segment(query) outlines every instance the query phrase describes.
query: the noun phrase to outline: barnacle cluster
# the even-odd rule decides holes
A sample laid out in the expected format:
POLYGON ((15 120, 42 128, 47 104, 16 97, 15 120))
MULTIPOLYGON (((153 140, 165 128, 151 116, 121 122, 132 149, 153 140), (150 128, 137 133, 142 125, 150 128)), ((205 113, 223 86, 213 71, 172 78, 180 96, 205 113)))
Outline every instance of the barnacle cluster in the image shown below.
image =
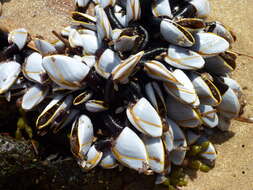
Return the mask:
MULTIPOLYGON (((12 96, 21 97, 20 106, 24 111, 41 110, 36 122, 36 128, 39 135, 43 135, 49 132, 56 133, 72 126, 70 137, 71 150, 81 167, 88 171, 98 165, 107 169, 113 168, 122 165, 146 174, 157 174, 157 183, 164 183, 174 166, 188 166, 205 171, 212 167, 217 156, 214 146, 206 137, 206 131, 216 128, 227 131, 232 118, 238 117, 240 110, 239 100, 242 94, 239 84, 228 76, 235 68, 236 54, 231 51, 231 46, 234 41, 234 37, 226 27, 219 22, 209 22, 205 20, 210 11, 209 0, 75 0, 76 11, 72 13, 73 25, 66 27, 60 33, 52 32, 59 40, 54 43, 50 43, 38 37, 31 38, 26 29, 21 28, 8 32, 1 29, 0 60, 0 94, 4 95, 9 101, 12 96)), ((176 185, 185 184, 180 180, 180 175, 174 175, 177 181, 176 185)))

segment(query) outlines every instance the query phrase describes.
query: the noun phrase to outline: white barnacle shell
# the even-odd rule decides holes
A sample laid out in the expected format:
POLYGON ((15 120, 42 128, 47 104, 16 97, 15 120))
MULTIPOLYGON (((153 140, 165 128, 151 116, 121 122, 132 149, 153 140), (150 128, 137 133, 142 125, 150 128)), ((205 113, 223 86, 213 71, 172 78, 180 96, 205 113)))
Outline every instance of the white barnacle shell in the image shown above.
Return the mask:
POLYGON ((65 37, 68 37, 70 33, 72 30, 76 30, 77 28, 77 26, 75 25, 70 25, 72 26, 68 26, 62 29, 61 31, 61 35, 65 37))
POLYGON ((55 48, 57 52, 63 52, 64 51, 66 47, 64 43, 60 40, 55 40, 57 41, 53 41, 52 43, 55 48))
POLYGON ((234 38, 230 31, 221 23, 217 21, 214 22, 215 26, 211 31, 211 32, 216 34, 226 39, 230 44, 234 42, 234 38))
POLYGON ((218 112, 224 117, 229 118, 234 118, 238 116, 239 114, 240 108, 240 104, 238 98, 233 90, 229 87, 228 88, 222 96, 222 100, 220 104, 217 107, 218 112))
POLYGON ((75 0, 75 2, 76 6, 81 7, 86 7, 90 1, 91 0, 75 0))
POLYGON ((114 15, 119 22, 123 27, 125 27, 129 24, 127 22, 127 18, 126 14, 123 14, 123 12, 115 12, 114 14, 116 15, 114 15))
POLYGON ((93 55, 88 55, 84 56, 81 58, 82 62, 83 62, 88 66, 91 68, 96 64, 96 57, 93 55))
POLYGON ((207 70, 209 72, 214 74, 223 76, 229 73, 230 73, 235 70, 236 66, 236 65, 235 61, 226 61, 222 56, 216 55, 218 56, 209 57, 205 59, 206 63, 205 66, 205 70, 207 70))
POLYGON ((177 69, 172 73, 181 84, 175 84, 166 82, 162 83, 165 85, 163 85, 167 93, 171 95, 179 101, 185 104, 188 104, 193 106, 196 107, 198 106, 200 102, 195 89, 191 81, 188 77, 182 70, 178 69, 177 69))
MULTIPOLYGON (((139 37, 138 35, 134 34, 128 35, 130 34, 125 34, 123 30, 119 29, 114 29, 112 35, 114 43, 114 47, 115 51, 121 51, 123 52, 130 51, 134 48, 139 37)), ((130 29, 126 29, 125 31, 127 31, 130 29)))
POLYGON ((9 43, 13 43, 16 44, 19 49, 19 50, 23 49, 23 48, 26 44, 28 40, 28 31, 26 29, 22 28, 18 29, 16 29, 11 31, 8 36, 8 41, 9 43))
POLYGON ((201 120, 202 120, 204 125, 209 127, 212 128, 216 127, 217 126, 219 122, 217 112, 217 110, 213 108, 213 107, 209 105, 205 105, 201 104, 199 107, 200 117, 201 115, 201 120))
POLYGON ((168 82, 176 84, 180 84, 180 83, 175 77, 161 62, 154 60, 149 60, 144 63, 144 70, 147 72, 148 76, 154 79, 160 80, 166 82, 168 82))
POLYGON ((108 7, 109 6, 113 7, 114 5, 115 7, 116 1, 117 0, 97 0, 98 3, 104 8, 108 7))
POLYGON ((160 110, 161 109, 165 109, 166 112, 166 105, 163 94, 162 93, 161 89, 157 83, 155 82, 150 82, 145 85, 145 91, 148 99, 152 105, 156 110, 158 113, 160 110), (162 103, 162 107, 161 105, 162 103))
POLYGON ((163 137, 162 137, 166 150, 168 153, 172 151, 174 148, 174 136, 173 131, 171 125, 171 120, 167 118, 166 117, 167 129, 164 133, 163 131, 163 137))
POLYGON ((140 19, 141 13, 141 8, 140 1, 138 0, 126 0, 126 7, 127 23, 129 23, 131 21, 135 21, 139 19, 140 19))
POLYGON ((160 32, 164 39, 170 43, 176 45, 178 45, 184 47, 190 47, 194 45, 195 41, 195 40, 191 33, 182 27, 178 24, 168 19, 163 19, 160 24, 160 32))
POLYGON ((0 64, 0 94, 2 94, 8 91, 15 82, 20 74, 21 68, 20 64, 14 61, 7 61, 0 64))
POLYGON ((22 102, 21 107, 26 111, 32 110, 32 109, 45 99, 49 91, 49 89, 42 86, 38 84, 36 84, 27 90, 27 91, 24 95, 22 99, 22 102))
POLYGON ((185 158, 187 146, 187 143, 186 138, 183 132, 179 126, 173 121, 169 119, 168 118, 168 122, 172 129, 174 137, 174 147, 172 151, 170 152, 169 157, 170 160, 173 164, 178 165, 182 165, 183 162, 185 158))
POLYGON ((179 125, 183 127, 192 128, 194 128, 200 126, 202 123, 200 117, 194 108, 193 109, 191 105, 184 104, 180 102, 169 96, 168 96, 166 100, 167 102, 168 117, 172 119, 179 125))
POLYGON ((53 123, 56 118, 60 115, 66 112, 72 104, 72 99, 73 99, 72 95, 70 95, 65 98, 64 99, 64 95, 56 95, 46 107, 38 117, 36 121, 36 126, 38 130, 44 129, 46 127, 53 123))
POLYGON ((210 5, 209 0, 192 0, 188 3, 191 3, 196 9, 197 17, 202 18, 204 18, 208 16, 210 12, 210 5))
POLYGON ((116 159, 111 151, 112 150, 109 150, 105 152, 104 153, 99 165, 103 168, 106 169, 112 169, 118 166, 117 160, 116 159))
POLYGON ((98 37, 94 35, 88 34, 82 34, 81 36, 82 40, 83 54, 88 55, 86 54, 91 55, 95 55, 96 51, 101 47, 101 43, 99 41, 98 37))
POLYGON ((118 161, 123 165, 138 171, 141 172, 146 172, 148 167, 148 157, 147 152, 145 146, 143 142, 130 128, 126 127, 125 127, 120 134, 115 140, 114 146, 111 148, 113 154, 118 161))
POLYGON ((90 112, 97 113, 95 112, 100 112, 104 111, 108 109, 109 108, 104 105, 104 101, 96 100, 90 100, 86 102, 85 105, 86 110, 88 110, 90 112))
POLYGON ((76 30, 78 31, 78 33, 82 34, 86 34, 96 36, 97 35, 96 31, 95 31, 88 29, 82 29, 84 28, 76 30))
POLYGON ((189 76, 196 91, 200 100, 201 104, 211 105, 212 106, 216 106, 221 103, 222 99, 220 92, 217 87, 213 84, 211 80, 206 79, 202 78, 199 74, 192 72, 189 76))
POLYGON ((90 148, 93 141, 94 135, 93 125, 89 117, 83 114, 84 115, 80 115, 74 122, 72 126, 70 137, 70 141, 71 149, 72 153, 78 158, 84 158, 90 148))
POLYGON ((95 68, 98 74, 103 77, 107 79, 110 75, 114 68, 118 66, 121 62, 121 60, 119 56, 115 52, 110 49, 106 49, 103 53, 99 58, 96 64, 95 63, 95 68))
POLYGON ((144 54, 144 51, 142 51, 138 53, 134 55, 133 55, 126 59, 121 62, 121 64, 114 68, 112 72, 112 80, 116 82, 123 83, 129 82, 128 81, 128 77, 131 75, 135 68, 138 63, 144 54))
POLYGON ((242 89, 238 82, 235 80, 229 77, 222 77, 222 80, 223 78, 225 84, 229 86, 235 93, 239 99, 240 99, 240 98, 242 95, 243 94, 242 89))
POLYGON ((202 57, 202 56, 195 52, 191 50, 177 46, 173 45, 170 45, 168 49, 168 51, 165 57, 164 58, 165 62, 176 68, 187 70, 196 70, 200 69, 204 67, 205 61, 202 57))
POLYGON ((92 169, 98 165, 102 158, 103 154, 103 152, 98 151, 95 147, 95 145, 92 145, 88 151, 86 157, 86 159, 80 161, 82 162, 81 167, 86 171, 88 171, 92 169))
POLYGON ((228 50, 229 46, 229 43, 223 38, 213 33, 202 32, 198 32, 200 33, 195 34, 195 44, 190 48, 195 51, 201 55, 205 57, 217 55, 228 50))
POLYGON ((144 134, 153 137, 161 137, 163 128, 162 122, 160 117, 154 108, 146 98, 141 98, 137 103, 130 105, 127 109, 127 115, 128 119, 134 127, 144 134))
POLYGON ((171 10, 170 4, 168 0, 157 0, 153 2, 152 5, 152 12, 155 17, 166 16, 170 18, 174 17, 173 16, 171 10))
POLYGON ((40 53, 40 54, 44 55, 42 54, 46 55, 44 54, 55 53, 56 51, 56 49, 53 44, 50 43, 44 40, 36 38, 35 40, 34 38, 34 41, 36 48, 40 53))
POLYGON ((24 75, 27 79, 37 83, 42 84, 47 80, 47 76, 45 79, 46 73, 46 72, 42 65, 42 55, 36 52, 33 53, 27 57, 23 65, 22 66, 22 70, 24 75))
POLYGON ((206 150, 200 154, 200 156, 206 159, 211 161, 215 161, 217 157, 217 155, 214 145, 210 142, 208 140, 209 144, 206 150))
POLYGON ((144 136, 143 137, 142 139, 145 145, 148 156, 148 162, 151 170, 157 173, 161 173, 164 171, 165 163, 165 153, 163 143, 164 142, 160 139, 162 138, 156 138, 144 136))
POLYGON ((77 30, 73 29, 72 29, 69 34, 68 39, 69 37, 69 43, 72 48, 78 47, 82 47, 83 45, 83 43, 82 38, 80 34, 77 30))
POLYGON ((47 56, 43 58, 43 67, 46 71, 50 78, 57 84, 64 88, 69 89, 77 89, 81 87, 83 83, 84 78, 89 74, 90 68, 82 62, 70 57, 62 55, 54 55, 50 56, 47 56))
POLYGON ((112 38, 112 30, 111 25, 107 16, 104 10, 101 6, 97 5, 95 8, 95 11, 97 19, 96 25, 97 29, 97 32, 98 38, 100 42, 104 40, 111 40, 112 38))

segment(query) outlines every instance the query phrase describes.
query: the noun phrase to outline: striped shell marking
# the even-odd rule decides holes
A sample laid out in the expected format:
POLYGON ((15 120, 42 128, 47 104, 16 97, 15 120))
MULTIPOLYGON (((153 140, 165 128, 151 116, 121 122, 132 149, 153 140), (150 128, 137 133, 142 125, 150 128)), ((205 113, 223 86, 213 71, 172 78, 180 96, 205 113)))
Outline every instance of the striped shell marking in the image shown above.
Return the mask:
POLYGON ((190 128, 194 128, 200 126, 202 123, 200 118, 197 112, 192 107, 192 106, 186 104, 182 104, 182 103, 169 96, 168 96, 166 101, 167 103, 168 117, 172 119, 179 125, 183 127, 190 128))
POLYGON ((18 29, 16 29, 11 31, 8 36, 8 42, 11 44, 12 43, 16 44, 19 49, 19 50, 23 49, 23 48, 26 44, 28 40, 28 31, 26 29, 22 28, 18 29))
POLYGON ((96 26, 97 18, 87 14, 79 12, 72 12, 72 20, 73 24, 80 25, 87 29, 89 29, 95 31, 96 31, 96 26))
POLYGON ((186 154, 187 143, 186 138, 183 132, 179 126, 173 121, 169 119, 168 120, 170 126, 171 126, 174 136, 174 147, 172 151, 170 152, 169 157, 170 160, 173 164, 178 165, 182 165, 183 162, 186 154))
POLYGON ((159 113, 161 110, 167 112, 166 109, 167 111, 166 101, 165 103, 164 97, 162 93, 162 91, 158 84, 155 82, 150 82, 145 85, 145 91, 148 99, 152 105, 156 110, 159 113), (165 110, 162 110, 163 109, 165 110))
POLYGON ((108 109, 109 108, 104 105, 104 101, 96 100, 90 100, 86 102, 85 105, 86 110, 93 113, 102 112, 108 109))
POLYGON ((135 21, 139 19, 140 19, 141 15, 141 8, 140 1, 138 0, 126 0, 126 7, 127 23, 129 23, 131 21, 135 21))
POLYGON ((199 109, 200 115, 204 125, 209 127, 212 128, 216 127, 217 126, 219 121, 218 119, 217 110, 213 108, 213 107, 209 105, 205 105, 201 104, 199 107, 199 109))
POLYGON ((47 56, 43 58, 43 67, 47 72, 47 73, 52 80, 57 84, 64 88, 69 89, 77 89, 81 87, 84 79, 88 74, 90 70, 90 68, 83 63, 82 62, 70 57, 62 55, 55 55, 51 56, 47 56))
POLYGON ((180 69, 189 70, 196 70, 200 69, 204 67, 205 61, 202 57, 202 56, 195 52, 191 50, 177 46, 173 45, 170 45, 168 49, 168 53, 167 54, 164 58, 165 61, 172 66, 180 69))
POLYGON ((228 50, 229 46, 229 43, 223 38, 213 33, 200 32, 200 33, 195 34, 195 37, 196 43, 190 48, 195 51, 201 55, 205 57, 217 55, 228 50))
POLYGON ((49 89, 42 86, 38 84, 37 84, 28 89, 28 90, 24 95, 22 99, 21 107, 26 111, 30 111, 31 110, 41 102, 45 99, 49 91, 49 89))
POLYGON ((148 160, 149 164, 151 170, 157 173, 161 173, 164 171, 165 161, 165 153, 163 143, 161 139, 162 138, 155 138, 144 136, 142 139, 145 145, 148 156, 148 160))
POLYGON ((157 1, 153 1, 152 6, 152 12, 155 17, 166 16, 170 18, 174 17, 173 16, 171 12, 171 8, 168 0, 155 0, 157 1))
POLYGON ((167 127, 168 127, 167 131, 163 132, 163 137, 162 137, 166 150, 168 153, 172 151, 174 148, 174 136, 173 131, 171 125, 171 120, 167 118, 166 117, 167 127))
POLYGON ((127 109, 127 115, 128 119, 134 127, 144 134, 153 137, 161 137, 163 128, 162 122, 160 117, 156 111, 152 106, 149 101, 145 98, 141 98, 138 102, 134 104, 129 106, 127 109))
POLYGON ((210 80, 202 78, 201 75, 192 72, 190 75, 190 78, 200 100, 201 104, 211 105, 212 106, 216 106, 221 103, 222 99, 220 92, 216 86, 210 80))
POLYGON ((240 108, 240 104, 238 98, 233 90, 229 87, 226 91, 222 96, 222 101, 217 107, 218 112, 224 117, 229 118, 234 118, 238 116, 239 114, 240 108))
POLYGON ((86 156, 86 160, 85 158, 84 162, 86 164, 82 165, 82 166, 85 171, 88 171, 92 169, 98 165, 102 158, 103 154, 103 152, 101 152, 97 150, 96 151, 95 145, 92 145, 88 151, 86 156))
POLYGON ((161 22, 160 26, 160 30, 161 34, 166 41, 172 44, 177 45, 184 47, 190 47, 194 45, 195 41, 195 40, 191 33, 179 25, 172 21, 168 19, 163 19, 161 22))
POLYGON ((78 158, 79 158, 83 159, 90 148, 93 141, 94 135, 93 126, 91 121, 88 116, 84 115, 81 115, 75 120, 72 126, 70 137, 70 141, 71 149, 72 153, 78 158))
POLYGON ((180 83, 173 75, 163 64, 158 61, 154 60, 149 60, 151 61, 146 61, 144 65, 144 70, 147 72, 148 76, 154 79, 175 84, 180 84, 180 83))
POLYGON ((60 115, 64 113, 68 110, 72 103, 72 95, 70 95, 66 98, 64 98, 64 95, 56 95, 46 107, 38 117, 36 121, 36 126, 38 130, 44 129, 46 127, 53 123, 56 118, 60 115))
POLYGON ((77 30, 73 29, 72 29, 69 34, 68 39, 69 39, 69 43, 72 48, 81 47, 83 46, 83 42, 82 38, 80 34, 77 30))
POLYGON ((118 166, 118 164, 114 156, 110 150, 105 152, 104 152, 103 156, 99 165, 103 168, 106 169, 112 169, 118 166))
POLYGON ((209 142, 209 146, 207 148, 204 152, 200 154, 200 156, 208 160, 212 161, 216 160, 217 156, 215 148, 211 142, 209 142))
POLYGON ((44 55, 52 53, 55 53, 56 51, 56 49, 53 44, 50 43, 44 40, 36 38, 37 39, 34 39, 35 46, 36 48, 40 53, 40 54, 44 55))
POLYGON ((128 78, 132 73, 137 65, 144 54, 144 51, 142 51, 122 61, 121 64, 114 68, 112 72, 112 80, 116 82, 123 83, 123 84, 127 82, 128 82, 128 78))
POLYGON ((46 72, 42 65, 42 55, 36 52, 34 52, 28 57, 27 58, 24 63, 22 67, 22 70, 24 75, 27 79, 37 83, 42 84, 46 81, 48 77, 46 76, 46 72))
POLYGON ((107 79, 108 79, 110 75, 114 68, 118 66, 121 62, 121 60, 117 54, 118 53, 116 53, 110 49, 106 49, 103 53, 99 58, 96 64, 95 63, 95 68, 98 74, 103 77, 107 79))
POLYGON ((112 148, 112 152, 117 160, 123 165, 138 171, 143 172, 147 171, 148 163, 148 157, 145 146, 143 142, 130 128, 126 127, 125 127, 118 137, 116 139, 114 144, 115 144, 112 148))
POLYGON ((89 90, 86 90, 76 96, 73 101, 73 105, 77 106, 88 101, 93 95, 93 92, 89 90))
POLYGON ((102 42, 104 40, 111 40, 112 38, 112 29, 108 18, 104 10, 101 6, 97 5, 95 8, 95 11, 97 19, 96 25, 99 42, 102 42))
POLYGON ((164 87, 167 93, 171 95, 179 101, 185 104, 188 104, 193 106, 196 107, 199 105, 199 99, 192 83, 188 77, 182 70, 178 69, 176 69, 173 73, 173 74, 181 84, 182 85, 177 85, 170 83, 166 82, 166 84, 164 81, 164 87))
POLYGON ((195 18, 181 18, 175 22, 178 22, 176 23, 180 25, 192 33, 194 33, 202 31, 205 29, 206 25, 203 19, 195 18))
POLYGON ((205 66, 205 70, 207 70, 209 72, 214 74, 223 76, 234 71, 236 67, 236 63, 232 61, 228 62, 225 60, 220 56, 214 56, 205 59, 206 63, 205 66))

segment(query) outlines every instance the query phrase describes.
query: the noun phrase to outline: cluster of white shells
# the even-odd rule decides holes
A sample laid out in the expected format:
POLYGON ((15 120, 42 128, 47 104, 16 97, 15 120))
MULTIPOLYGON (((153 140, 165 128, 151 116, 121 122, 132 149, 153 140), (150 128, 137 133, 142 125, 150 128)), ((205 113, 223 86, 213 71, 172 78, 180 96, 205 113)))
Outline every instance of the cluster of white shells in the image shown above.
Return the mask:
MULTIPOLYGON (((205 20, 210 11, 210 6, 208 0, 155 0, 151 1, 131 0, 75 0, 77 10, 84 10, 89 6, 94 5, 94 15, 76 11, 72 13, 73 25, 65 28, 57 36, 61 39, 53 44, 39 38, 34 38, 29 42, 29 35, 26 29, 17 29, 10 32, 8 36, 9 49, 13 49, 17 52, 27 52, 24 62, 19 62, 18 56, 7 56, 7 49, 1 54, 7 58, 0 63, 0 94, 5 95, 8 100, 17 93, 25 92, 22 98, 21 108, 26 111, 41 110, 41 103, 49 102, 39 115, 36 124, 39 135, 51 131, 56 132, 73 123, 70 137, 71 149, 81 167, 88 171, 98 165, 107 169, 116 167, 120 164, 146 174, 160 174, 157 183, 164 181, 163 177, 171 172, 171 165, 179 166, 183 164, 190 146, 206 142, 205 130, 217 127, 222 130, 227 130, 231 119, 237 117, 240 111, 239 99, 241 95, 241 89, 237 82, 229 77, 229 73, 235 69, 235 63, 236 55, 230 51, 234 38, 224 25, 218 22, 206 22, 205 20), (134 83, 140 91, 142 95, 137 97, 130 91, 134 83), (118 96, 123 88, 136 98, 118 96), (117 122, 117 115, 123 116, 129 123, 117 122), (121 126, 111 133, 106 130, 109 124, 112 129, 117 125, 121 126), (110 101, 103 98, 112 92, 116 92, 110 101), (118 106, 116 102, 123 97, 122 104, 118 106), (110 82, 112 87, 108 93, 106 89, 110 82), (94 126, 94 122, 103 125, 103 121, 105 126, 94 126), (143 10, 151 10, 145 14, 143 10)), ((198 154, 199 157, 213 162, 217 155, 214 147, 210 141, 208 146, 198 154)))

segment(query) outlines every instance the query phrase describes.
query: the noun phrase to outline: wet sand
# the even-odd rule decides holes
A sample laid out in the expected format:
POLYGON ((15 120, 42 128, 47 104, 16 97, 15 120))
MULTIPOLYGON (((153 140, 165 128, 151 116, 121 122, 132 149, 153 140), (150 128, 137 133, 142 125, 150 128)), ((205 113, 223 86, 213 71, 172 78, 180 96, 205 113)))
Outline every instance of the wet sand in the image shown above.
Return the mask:
MULTIPOLYGON (((216 144, 218 153, 218 157, 215 168, 208 173, 194 172, 190 175, 189 185, 182 189, 187 190, 253 190, 253 125, 242 123, 237 121, 233 121, 230 131, 220 135, 213 139, 216 144)), ((3 0, 3 12, 0 18, 0 24, 4 24, 9 28, 25 27, 34 35, 41 35, 48 39, 55 39, 51 33, 52 30, 59 31, 70 23, 69 14, 73 7, 71 0, 3 0)), ((210 0, 212 8, 211 20, 218 20, 233 29, 237 37, 237 42, 233 45, 233 50, 247 54, 253 55, 253 4, 252 0, 210 0)), ((233 77, 240 83, 244 90, 248 104, 244 116, 253 116, 253 60, 246 57, 239 57, 237 63, 237 70, 233 73, 233 77)))

